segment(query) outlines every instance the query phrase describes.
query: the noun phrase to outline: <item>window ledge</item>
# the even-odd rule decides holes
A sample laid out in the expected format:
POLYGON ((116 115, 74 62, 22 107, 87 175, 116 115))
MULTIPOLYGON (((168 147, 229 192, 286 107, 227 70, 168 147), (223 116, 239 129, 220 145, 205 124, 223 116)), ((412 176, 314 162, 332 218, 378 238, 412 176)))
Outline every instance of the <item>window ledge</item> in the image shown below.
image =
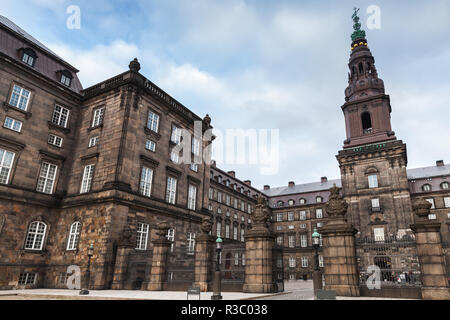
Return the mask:
POLYGON ((92 126, 86 129, 89 131, 92 131, 98 129, 102 129, 103 127, 103 123, 102 123, 98 125, 93 127, 92 126))
POLYGON ((66 127, 63 127, 54 123, 50 121, 48 121, 48 125, 49 129, 55 129, 63 132, 67 134, 71 133, 70 132, 70 129, 66 127))
POLYGON ((25 119, 29 119, 32 115, 32 113, 21 109, 11 105, 9 103, 5 102, 4 101, 3 106, 6 112, 11 111, 11 110, 16 111, 22 113, 25 117, 25 119))
POLYGON ((162 136, 158 133, 150 129, 146 126, 144 128, 145 133, 149 135, 156 140, 159 140, 161 137, 162 136))

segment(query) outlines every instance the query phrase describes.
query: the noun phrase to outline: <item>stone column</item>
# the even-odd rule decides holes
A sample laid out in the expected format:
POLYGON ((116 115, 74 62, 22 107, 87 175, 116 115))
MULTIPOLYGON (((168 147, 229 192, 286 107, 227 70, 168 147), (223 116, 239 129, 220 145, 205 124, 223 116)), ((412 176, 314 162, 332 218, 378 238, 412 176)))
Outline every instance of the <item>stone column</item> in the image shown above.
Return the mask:
POLYGON ((258 198, 258 203, 253 214, 252 220, 254 223, 252 229, 248 231, 245 236, 246 248, 245 282, 243 288, 243 292, 256 293, 269 293, 276 292, 276 285, 273 278, 272 257, 272 250, 274 245, 275 237, 269 230, 267 223, 269 215, 268 210, 265 203, 265 199, 260 195, 258 198))
POLYGON ((339 189, 334 185, 330 190, 330 198, 326 205, 326 210, 328 218, 324 227, 319 231, 322 235, 323 241, 324 272, 325 282, 325 290, 334 290, 338 296, 360 296, 358 271, 356 259, 355 240, 355 235, 357 231, 351 224, 346 221, 345 216, 348 205, 339 194, 339 189))
POLYGON ((415 234, 417 253, 421 269, 422 287, 422 299, 445 300, 450 300, 450 290, 446 274, 445 259, 441 241, 440 228, 441 223, 429 221, 428 216, 430 213, 431 204, 424 199, 418 199, 413 204, 413 211, 418 217, 415 224, 410 225, 415 234))
POLYGON ((167 256, 171 243, 166 237, 169 227, 168 223, 159 223, 157 229, 157 238, 153 242, 153 252, 150 279, 147 289, 153 291, 161 291, 163 288, 163 283, 166 278, 166 274, 167 256))
POLYGON ((129 255, 133 248, 133 238, 131 230, 128 225, 127 227, 125 227, 121 237, 117 243, 117 249, 114 269, 113 278, 111 289, 118 290, 123 290, 129 288, 125 288, 125 283, 127 274, 127 270, 129 255))
POLYGON ((210 218, 204 218, 201 227, 202 233, 198 236, 196 240, 195 251, 195 282, 193 286, 200 287, 201 292, 205 292, 210 291, 212 278, 211 280, 209 269, 214 268, 210 249, 214 244, 214 239, 209 233, 212 227, 212 223, 210 218))

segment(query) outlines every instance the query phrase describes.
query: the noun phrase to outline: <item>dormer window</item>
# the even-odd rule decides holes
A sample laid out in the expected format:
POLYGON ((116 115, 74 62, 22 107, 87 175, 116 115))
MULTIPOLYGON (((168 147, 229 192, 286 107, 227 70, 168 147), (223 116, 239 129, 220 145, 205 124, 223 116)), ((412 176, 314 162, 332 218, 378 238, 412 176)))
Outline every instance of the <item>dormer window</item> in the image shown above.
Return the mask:
POLYGON ((441 184, 441 188, 444 190, 450 189, 449 188, 449 183, 448 182, 444 182, 441 184))
POLYGON ((321 203, 323 200, 324 199, 320 196, 317 196, 316 199, 316 203, 321 203))
POLYGON ((37 56, 35 52, 35 51, 30 48, 24 48, 22 52, 22 59, 21 57, 22 62, 23 62, 32 67, 34 67, 34 66, 37 56))
POLYGON ((302 198, 299 199, 299 204, 306 204, 306 199, 302 198))
POLYGON ((431 191, 431 185, 429 184, 424 184, 422 187, 422 191, 427 192, 431 191))
POLYGON ((73 78, 72 74, 67 70, 63 70, 60 74, 60 82, 65 85, 69 87, 70 87, 71 83, 71 82, 73 78))

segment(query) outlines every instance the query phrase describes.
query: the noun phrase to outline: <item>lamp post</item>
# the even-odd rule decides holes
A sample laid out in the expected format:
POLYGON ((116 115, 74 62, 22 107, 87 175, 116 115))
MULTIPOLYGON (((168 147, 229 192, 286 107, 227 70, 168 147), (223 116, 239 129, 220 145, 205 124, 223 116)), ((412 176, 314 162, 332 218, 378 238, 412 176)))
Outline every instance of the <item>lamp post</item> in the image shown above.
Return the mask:
POLYGON ((312 240, 314 251, 314 267, 313 276, 314 296, 316 300, 317 298, 317 292, 322 289, 322 275, 319 266, 318 247, 319 249, 320 243, 320 235, 317 231, 317 228, 314 228, 314 231, 312 235, 312 240))
POLYGON ((79 295, 88 295, 89 293, 90 275, 90 265, 91 257, 93 256, 93 252, 94 248, 93 244, 91 243, 88 249, 88 261, 86 274, 85 287, 80 290, 79 295))
POLYGON ((211 296, 211 300, 220 300, 222 299, 221 292, 221 281, 220 260, 220 254, 222 250, 222 243, 223 241, 219 235, 216 241, 217 260, 215 273, 214 280, 213 291, 213 295, 211 296))

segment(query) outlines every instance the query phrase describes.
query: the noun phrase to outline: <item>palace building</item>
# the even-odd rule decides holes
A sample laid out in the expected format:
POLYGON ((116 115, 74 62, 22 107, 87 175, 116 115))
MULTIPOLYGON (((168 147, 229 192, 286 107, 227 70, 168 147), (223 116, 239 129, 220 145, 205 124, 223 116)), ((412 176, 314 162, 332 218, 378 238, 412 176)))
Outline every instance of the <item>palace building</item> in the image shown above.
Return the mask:
MULTIPOLYGON (((275 187, 265 186, 263 190, 255 189, 249 180, 239 180, 233 171, 222 171, 213 161, 185 164, 174 148, 180 143, 182 129, 192 134, 192 160, 212 142, 195 139, 195 124, 200 122, 202 133, 212 128, 210 116, 199 117, 140 73, 140 63, 133 59, 125 72, 87 88, 83 88, 77 76, 78 70, 7 18, 0 15, 0 203, 0 290, 26 287, 65 288, 68 265, 86 266, 88 246, 93 245, 91 289, 146 289, 150 280, 153 240, 157 235, 157 224, 163 221, 170 225, 166 238, 172 242, 170 259, 177 262, 170 265, 168 278, 175 283, 167 288, 179 288, 176 283, 192 281, 195 240, 204 217, 212 217, 212 233, 238 248, 244 243, 246 232, 252 228, 252 216, 259 194, 267 198, 271 217, 270 229, 283 253, 279 263, 286 279, 309 278, 313 270, 312 233, 323 226, 327 217, 325 206, 330 194, 330 188, 336 185, 349 205, 347 218, 358 231, 357 238, 383 242, 413 236, 410 226, 414 221, 411 204, 414 199, 422 197, 433 204, 429 219, 442 222, 441 234, 445 243, 450 243, 450 166, 439 159, 435 166, 407 170, 407 147, 392 130, 390 120, 391 106, 363 31, 356 27, 352 37, 348 86, 345 90, 345 102, 342 106, 347 136, 336 157, 341 171, 340 179, 328 180, 325 176, 316 182, 275 187)), ((245 251, 234 252, 232 266, 245 266, 245 251)), ((450 249, 446 246, 447 273, 450 265, 450 249)), ((323 267, 323 259, 319 255, 319 264, 323 267)))

